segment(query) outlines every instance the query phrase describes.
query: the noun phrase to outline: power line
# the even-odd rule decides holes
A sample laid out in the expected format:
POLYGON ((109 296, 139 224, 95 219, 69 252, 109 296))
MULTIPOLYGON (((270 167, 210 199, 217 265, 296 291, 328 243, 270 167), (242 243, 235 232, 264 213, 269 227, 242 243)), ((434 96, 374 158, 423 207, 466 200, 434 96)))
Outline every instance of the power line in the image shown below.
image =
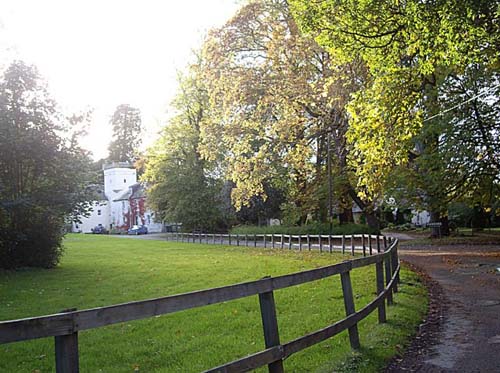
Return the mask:
POLYGON ((453 110, 462 106, 467 103, 487 94, 493 94, 493 90, 499 87, 500 87, 500 83, 498 83, 498 84, 490 88, 486 91, 476 95, 470 98, 469 99, 458 104, 441 112, 423 120, 423 122, 426 122, 435 118, 439 116, 441 116, 453 110))

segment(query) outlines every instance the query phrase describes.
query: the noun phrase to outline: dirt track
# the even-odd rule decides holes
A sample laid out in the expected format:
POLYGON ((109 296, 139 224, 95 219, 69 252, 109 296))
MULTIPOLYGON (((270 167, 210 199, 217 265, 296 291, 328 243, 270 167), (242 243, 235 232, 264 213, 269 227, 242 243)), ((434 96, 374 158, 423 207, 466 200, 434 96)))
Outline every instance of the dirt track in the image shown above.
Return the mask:
POLYGON ((430 276, 429 282, 432 298, 430 315, 422 326, 420 334, 403 358, 389 366, 388 371, 393 372, 405 371, 432 372, 500 372, 500 245, 483 245, 415 246, 405 246, 405 242, 401 240, 400 253, 402 259, 421 268, 430 276))

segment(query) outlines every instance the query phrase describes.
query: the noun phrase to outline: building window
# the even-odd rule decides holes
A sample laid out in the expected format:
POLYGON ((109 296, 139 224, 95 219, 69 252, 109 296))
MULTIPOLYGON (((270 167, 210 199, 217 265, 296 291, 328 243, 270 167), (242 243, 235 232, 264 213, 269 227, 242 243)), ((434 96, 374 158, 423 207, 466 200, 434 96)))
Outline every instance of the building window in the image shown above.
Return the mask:
POLYGON ((97 210, 97 215, 101 215, 101 210, 97 210))

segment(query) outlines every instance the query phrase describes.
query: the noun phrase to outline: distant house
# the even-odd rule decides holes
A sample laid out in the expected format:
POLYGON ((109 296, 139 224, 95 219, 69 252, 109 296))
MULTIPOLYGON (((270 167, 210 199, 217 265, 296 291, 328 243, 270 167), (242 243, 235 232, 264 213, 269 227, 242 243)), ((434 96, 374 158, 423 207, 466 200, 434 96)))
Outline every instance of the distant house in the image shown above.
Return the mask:
POLYGON ((163 224, 155 220, 154 212, 146 207, 146 196, 144 184, 137 182, 137 173, 131 164, 119 162, 103 165, 104 179, 104 187, 97 190, 98 199, 92 203, 92 210, 89 216, 80 218, 81 223, 74 223, 72 228, 74 232, 90 233, 91 229, 100 224, 108 230, 118 232, 125 232, 134 225, 145 225, 150 233, 157 232, 161 232, 164 228, 163 224))

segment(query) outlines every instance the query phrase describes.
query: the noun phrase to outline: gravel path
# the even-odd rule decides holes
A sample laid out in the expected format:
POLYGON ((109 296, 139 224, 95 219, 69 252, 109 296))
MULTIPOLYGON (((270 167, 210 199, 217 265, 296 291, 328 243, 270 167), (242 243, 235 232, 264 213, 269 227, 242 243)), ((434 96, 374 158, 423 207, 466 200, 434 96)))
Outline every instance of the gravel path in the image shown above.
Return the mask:
POLYGON ((388 372, 410 371, 427 372, 500 372, 500 245, 454 245, 437 247, 433 246, 406 246, 402 241, 399 255, 406 262, 425 270, 431 297, 430 312, 420 329, 419 334, 407 352, 400 358, 394 359, 387 369, 388 372))

